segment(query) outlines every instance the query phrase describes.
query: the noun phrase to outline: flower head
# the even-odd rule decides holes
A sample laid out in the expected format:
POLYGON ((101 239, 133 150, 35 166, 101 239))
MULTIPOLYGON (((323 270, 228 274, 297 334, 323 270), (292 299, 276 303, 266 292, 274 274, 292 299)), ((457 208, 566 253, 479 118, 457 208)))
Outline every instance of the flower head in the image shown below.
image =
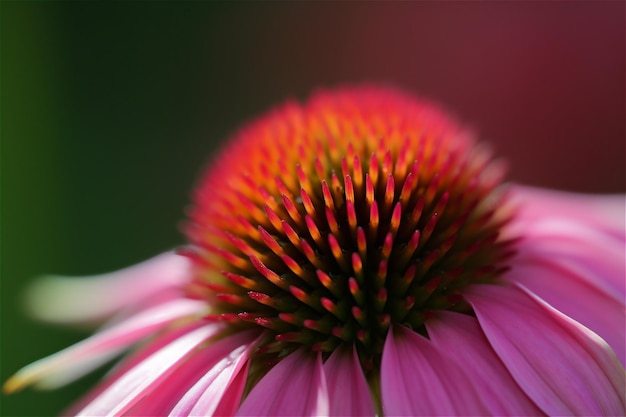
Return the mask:
POLYGON ((117 313, 109 325, 84 342, 26 367, 4 385, 9 392, 31 383, 52 387, 76 378, 140 340, 149 339, 106 377, 102 384, 71 410, 79 415, 277 415, 553 415, 566 414, 615 415, 624 413, 624 252, 623 197, 579 197, 502 184, 503 167, 450 118, 431 105, 387 89, 349 88, 316 93, 305 105, 289 102, 241 129, 218 156, 197 187, 185 230, 190 245, 135 267, 78 284, 51 277, 33 290, 33 307, 50 319, 77 311, 65 292, 77 292, 93 306, 81 317, 97 319, 117 313), (62 304, 55 309, 43 302, 52 288, 61 294, 62 304), (98 298, 106 290, 113 297, 98 298))

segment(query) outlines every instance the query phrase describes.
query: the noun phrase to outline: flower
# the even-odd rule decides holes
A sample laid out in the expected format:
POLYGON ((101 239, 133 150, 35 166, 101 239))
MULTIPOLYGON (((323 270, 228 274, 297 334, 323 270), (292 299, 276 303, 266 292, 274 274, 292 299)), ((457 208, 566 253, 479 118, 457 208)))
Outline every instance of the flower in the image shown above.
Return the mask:
POLYGON ((625 411, 624 272, 624 196, 582 196, 502 183, 504 167, 447 116, 433 106, 391 90, 361 87, 318 92, 305 105, 289 102, 243 128, 225 148, 199 183, 185 229, 190 245, 121 271, 83 280, 49 276, 31 290, 30 306, 37 315, 51 322, 109 321, 106 326, 88 339, 23 368, 3 386, 9 393, 31 384, 51 389, 80 377, 134 345, 143 342, 105 377, 104 381, 68 412, 80 415, 623 415, 625 411))

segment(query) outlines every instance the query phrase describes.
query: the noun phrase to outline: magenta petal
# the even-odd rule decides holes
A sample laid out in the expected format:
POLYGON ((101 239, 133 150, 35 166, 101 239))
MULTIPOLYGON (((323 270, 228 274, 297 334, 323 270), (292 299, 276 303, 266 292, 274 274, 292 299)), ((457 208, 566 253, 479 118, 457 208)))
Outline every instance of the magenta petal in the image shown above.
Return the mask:
POLYGON ((97 333, 89 338, 52 355, 31 364, 22 369, 6 383, 5 389, 13 391, 31 383, 43 388, 55 388, 72 381, 89 372, 119 353, 133 343, 165 326, 169 323, 182 317, 199 313, 207 307, 203 302, 194 300, 180 299, 143 311, 97 333))
MULTIPOLYGON (((189 359, 182 367, 196 370, 194 377, 188 379, 186 375, 180 375, 181 388, 185 380, 197 381, 193 386, 187 387, 173 397, 180 399, 169 415, 175 416, 198 415, 233 415, 240 402, 246 380, 237 376, 247 374, 250 354, 255 344, 256 332, 247 332, 232 335, 213 343, 198 354, 189 359), (219 413, 215 411, 220 407, 219 413), (225 399, 227 404, 223 404, 225 399)), ((153 394, 158 395, 168 395, 165 393, 160 393, 160 388, 153 394)), ((170 377, 164 385, 167 386, 173 382, 170 377)))
POLYGON ((381 384, 383 415, 409 415, 450 416, 487 415, 488 411, 473 387, 473 382, 463 370, 441 352, 426 338, 402 326, 397 326, 387 334, 383 352, 381 370, 381 384))
POLYGON ((560 262, 556 259, 547 258, 543 259, 537 258, 524 259, 524 255, 520 253, 513 268, 504 277, 507 281, 520 283, 556 309, 587 327, 604 339, 612 348, 622 364, 626 364, 626 345, 625 322, 624 316, 625 306, 623 302, 609 295, 590 280, 584 277, 585 271, 575 266, 560 262))
POLYGON ((290 354, 269 371, 255 386, 244 401, 237 413, 238 416, 320 416, 329 414, 328 393, 320 353, 312 357, 304 348, 290 354))
POLYGON ((339 416, 370 416, 375 415, 375 411, 370 391, 357 355, 354 349, 337 349, 329 358, 324 365, 324 369, 328 388, 330 408, 330 415, 339 416))
POLYGON ((559 312, 518 286, 477 285, 467 288, 466 298, 472 305, 482 328, 491 345, 518 384, 543 411, 550 415, 623 415, 625 411, 624 386, 624 370, 608 345, 593 332, 559 312))
POLYGON ((489 415, 539 416, 544 415, 515 382, 487 341, 476 319, 470 316, 458 313, 441 311, 433 318, 428 320, 426 324, 430 340, 440 352, 445 352, 445 356, 452 359, 470 375, 474 386, 489 410, 489 415))
POLYGON ((113 416, 122 414, 172 374, 186 356, 219 330, 221 326, 212 325, 199 328, 179 337, 166 346, 151 355, 121 375, 105 389, 90 403, 86 407, 79 411, 77 415, 90 416, 113 416))

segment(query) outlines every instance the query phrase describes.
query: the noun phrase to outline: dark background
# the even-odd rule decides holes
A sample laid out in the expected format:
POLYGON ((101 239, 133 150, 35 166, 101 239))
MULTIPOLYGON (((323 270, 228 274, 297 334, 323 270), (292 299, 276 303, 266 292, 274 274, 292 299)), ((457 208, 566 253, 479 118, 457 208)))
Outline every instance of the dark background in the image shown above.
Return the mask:
MULTIPOLYGON (((625 2, 395 2, 205 3, 201 2, 53 3, 2 1, 1 6, 1 70, 2 198, 1 381, 20 367, 84 337, 87 332, 52 328, 30 322, 19 307, 19 294, 33 277, 47 272, 75 275, 99 273, 130 265, 185 241, 177 229, 197 174, 220 143, 243 122, 288 97, 305 98, 314 87, 369 81, 394 85, 438 101, 474 129, 511 163, 510 179, 518 182, 584 192, 625 192, 625 2)), ((54 393, 25 392, 2 398, 1 415, 54 415, 96 381, 96 375, 54 393)))

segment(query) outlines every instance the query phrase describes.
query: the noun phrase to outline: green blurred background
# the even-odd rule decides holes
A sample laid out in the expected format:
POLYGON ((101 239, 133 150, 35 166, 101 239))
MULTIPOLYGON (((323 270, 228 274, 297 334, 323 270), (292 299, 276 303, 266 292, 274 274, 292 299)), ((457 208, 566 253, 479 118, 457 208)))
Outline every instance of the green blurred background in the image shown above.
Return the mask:
MULTIPOLYGON (((177 229, 196 177, 218 145, 244 121, 288 97, 304 98, 314 87, 369 81, 391 84, 428 97, 446 106, 510 161, 512 180, 543 186, 588 192, 625 192, 624 73, 624 2, 497 2, 237 3, 168 2, 97 3, 87 2, 1 2, 1 136, 2 140, 1 367, 2 382, 20 367, 83 338, 88 332, 53 328, 31 322, 20 308, 19 294, 33 277, 45 273, 76 275, 99 273, 130 265, 185 242, 177 229)), ((53 393, 27 391, 2 398, 1 415, 56 415, 97 380, 97 374, 53 393)))

